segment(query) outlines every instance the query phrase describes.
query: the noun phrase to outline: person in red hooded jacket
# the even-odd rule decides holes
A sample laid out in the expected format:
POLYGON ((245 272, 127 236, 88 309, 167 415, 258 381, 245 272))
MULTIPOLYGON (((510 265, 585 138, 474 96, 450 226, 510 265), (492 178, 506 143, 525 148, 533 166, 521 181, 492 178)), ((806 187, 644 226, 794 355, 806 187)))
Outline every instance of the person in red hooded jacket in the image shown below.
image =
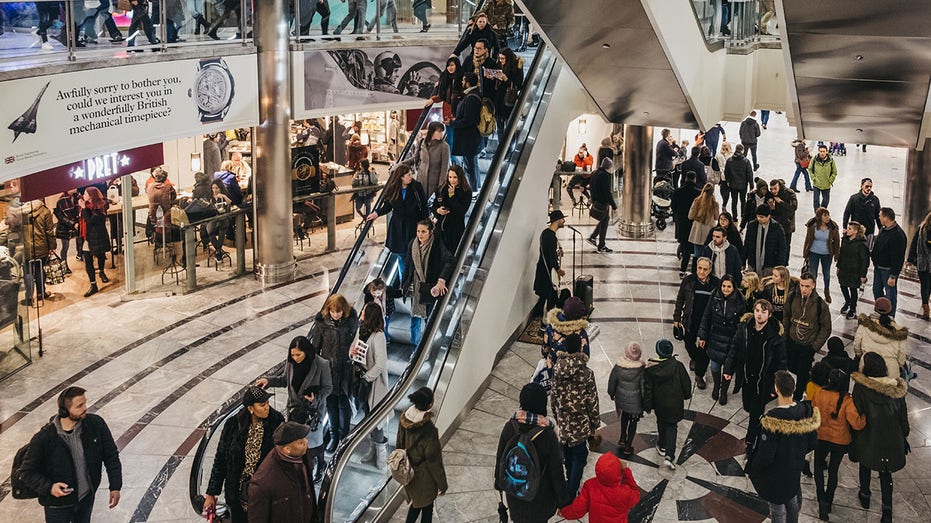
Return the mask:
POLYGON ((562 517, 568 520, 580 519, 588 513, 590 523, 626 523, 628 512, 639 502, 640 492, 629 468, 612 453, 605 453, 597 460, 595 468, 596 477, 585 481, 579 494, 572 503, 561 510, 562 517))

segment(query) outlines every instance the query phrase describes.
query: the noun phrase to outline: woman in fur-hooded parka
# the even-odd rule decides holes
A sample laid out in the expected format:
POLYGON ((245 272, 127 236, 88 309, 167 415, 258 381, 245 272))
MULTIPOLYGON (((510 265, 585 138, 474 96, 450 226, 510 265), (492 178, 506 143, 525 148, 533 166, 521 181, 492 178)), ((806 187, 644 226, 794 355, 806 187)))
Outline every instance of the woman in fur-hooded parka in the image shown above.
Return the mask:
MULTIPOLYGON (((586 330, 588 326, 589 322, 584 316, 578 317, 571 305, 568 311, 563 309, 555 308, 551 310, 547 313, 544 339, 549 349, 554 352, 565 351, 564 338, 570 334, 579 334, 582 339, 582 350, 586 355, 590 355, 589 338, 586 330)), ((568 305, 571 299, 566 301, 568 305)))
POLYGON ((861 356, 867 352, 874 352, 880 355, 885 360, 889 377, 894 378, 900 376, 900 370, 906 361, 906 345, 909 332, 907 328, 898 324, 892 319, 888 328, 882 325, 877 315, 871 315, 859 314, 858 319, 859 325, 854 338, 854 351, 856 356, 861 356))
POLYGON ((905 398, 908 387, 901 377, 892 378, 888 377, 870 378, 860 372, 854 372, 851 376, 854 383, 852 398, 857 411, 866 418, 866 426, 854 436, 852 456, 856 456, 861 465, 871 470, 883 472, 895 472, 906 466, 905 442, 909 432, 909 425, 905 398))

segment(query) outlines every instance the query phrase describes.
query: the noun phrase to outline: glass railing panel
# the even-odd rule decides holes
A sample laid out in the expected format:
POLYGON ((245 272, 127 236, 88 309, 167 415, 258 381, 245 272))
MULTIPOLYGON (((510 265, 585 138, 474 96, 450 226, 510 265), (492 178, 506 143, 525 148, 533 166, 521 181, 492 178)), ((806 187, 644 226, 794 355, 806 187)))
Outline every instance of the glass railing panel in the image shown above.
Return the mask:
MULTIPOLYGON (((396 440, 399 419, 407 405, 406 396, 421 386, 435 387, 446 364, 449 351, 469 329, 469 311, 474 307, 484 274, 479 267, 484 256, 488 255, 487 246, 516 170, 518 149, 530 139, 530 124, 536 116, 548 74, 539 74, 524 88, 534 96, 526 96, 512 117, 509 129, 493 159, 483 188, 473 209, 466 235, 457 261, 458 273, 448 295, 438 305, 435 313, 429 318, 425 337, 415 353, 416 358, 387 397, 342 445, 346 452, 341 455, 339 449, 322 488, 323 502, 320 507, 329 506, 328 521, 369 521, 374 514, 368 513, 375 499, 384 500, 382 494, 390 479, 387 470, 374 468, 361 462, 361 454, 367 452, 374 430, 383 431, 391 451, 396 440)), ((535 66, 541 70, 551 70, 554 58, 550 52, 542 51, 535 66)), ((439 399, 443 392, 437 391, 439 399)))
POLYGON ((721 0, 692 0, 696 18, 707 43, 723 42, 729 47, 739 47, 764 42, 775 42, 779 40, 779 25, 777 21, 775 9, 775 0, 754 0, 725 2, 721 0))
POLYGON ((415 10, 414 0, 293 0, 291 9, 292 25, 292 34, 297 34, 297 25, 300 29, 301 42, 326 36, 332 37, 368 39, 381 38, 416 38, 434 35, 458 36, 460 32, 460 12, 458 3, 441 1, 432 2, 432 8, 425 8, 419 1, 415 10))

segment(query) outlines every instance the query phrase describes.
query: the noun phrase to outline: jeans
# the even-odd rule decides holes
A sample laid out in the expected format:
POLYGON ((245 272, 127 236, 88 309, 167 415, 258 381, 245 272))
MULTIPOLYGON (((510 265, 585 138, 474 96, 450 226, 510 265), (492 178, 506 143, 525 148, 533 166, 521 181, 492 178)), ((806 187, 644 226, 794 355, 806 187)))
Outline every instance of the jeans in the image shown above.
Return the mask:
POLYGON ((106 257, 105 258, 105 253, 94 253, 86 251, 82 253, 84 259, 86 274, 91 285, 96 285, 94 263, 95 257, 97 260, 100 274, 104 274, 106 257))
POLYGON ((823 275, 823 288, 828 289, 830 285, 830 272, 833 256, 829 254, 821 254, 810 252, 809 255, 809 272, 815 277, 816 283, 818 279, 818 269, 820 264, 821 271, 823 275))
POLYGON ((822 440, 818 440, 814 455, 814 472, 816 487, 816 492, 819 503, 824 503, 830 506, 833 502, 838 482, 838 473, 839 467, 848 449, 848 445, 842 445, 822 440), (825 486, 824 473, 826 468, 828 473, 827 483, 825 486))
MULTIPOLYGON (((796 401, 801 400, 809 379, 815 351, 810 345, 803 345, 796 342, 787 336, 786 339, 786 348, 787 370, 796 375, 796 387, 793 397, 796 401)), ((828 310, 824 314, 831 314, 828 310)))
MULTIPOLYGON (((925 272, 919 271, 918 275, 920 283, 920 288, 921 304, 923 305, 928 303, 931 298, 931 272, 925 272)), ((63 255, 63 259, 65 258, 63 255)))
POLYGON ((597 224, 592 234, 589 238, 594 241, 597 236, 598 249, 605 247, 606 235, 610 218, 610 211, 605 213, 605 215, 597 224))
POLYGON ((209 241, 213 246, 215 251, 218 252, 222 251, 228 228, 229 228, 228 220, 217 220, 206 224, 206 230, 209 241))
POLYGON ((155 35, 153 23, 145 7, 141 8, 137 6, 133 11, 133 15, 131 23, 127 31, 129 37, 128 48, 135 45, 135 33, 142 27, 143 32, 147 38, 150 44, 156 44, 158 40, 155 35))
POLYGON ((326 400, 327 416, 328 414, 330 431, 336 439, 338 441, 348 433, 350 429, 350 421, 352 416, 352 412, 348 395, 338 394, 331 394, 326 400))
POLYGON ((413 13, 415 17, 422 22, 422 26, 425 30, 429 24, 426 13, 427 13, 428 5, 427 3, 423 3, 414 8, 413 13))
POLYGON ((563 445, 564 461, 566 470, 567 484, 567 488, 571 498, 574 499, 578 493, 580 486, 589 451, 586 441, 572 446, 565 444, 563 445))
POLYGON ((67 268, 68 266, 68 257, 71 238, 58 238, 58 242, 60 247, 58 253, 61 259, 64 263, 67 268))
POLYGON ((841 286, 841 291, 843 296, 845 300, 845 305, 851 308, 855 312, 857 308, 858 294, 859 287, 851 287, 841 286))
POLYGON ((892 269, 875 266, 874 268, 872 288, 873 292, 874 300, 884 296, 890 300, 892 307, 891 315, 894 316, 896 312, 897 300, 897 286, 889 286, 888 281, 892 269))
POLYGON ((686 331, 684 341, 685 347, 691 359, 695 364, 695 375, 703 377, 706 373, 709 365, 709 358, 705 350, 697 347, 697 323, 700 322, 700 318, 692 318, 692 329, 686 331))
POLYGON ((45 507, 44 510, 46 523, 90 523, 93 507, 95 497, 94 492, 90 492, 81 500, 77 504, 64 507, 45 507))
POLYGON ((309 7, 305 7, 304 2, 301 2, 302 18, 307 20, 306 25, 301 24, 300 31, 302 35, 308 35, 314 15, 320 13, 320 20, 321 32, 324 36, 328 34, 328 29, 330 14, 329 0, 308 0, 309 7), (309 13, 305 19, 304 11, 309 13))
POLYGON ((419 345, 421 340, 424 323, 424 319, 416 316, 410 316, 410 322, 411 342, 415 347, 419 345))
POLYGON ((736 190, 730 190, 732 216, 737 220, 739 216, 739 212, 742 212, 744 206, 746 202, 746 191, 736 190))
POLYGON ((672 462, 675 458, 677 435, 677 422, 670 422, 657 419, 657 425, 658 437, 657 444, 664 453, 666 459, 672 462))
POLYGON ((765 126, 767 125, 770 117, 770 110, 762 110, 760 111, 761 119, 761 123, 764 127, 765 126))
MULTIPOLYGON (((395 0, 379 0, 380 12, 385 15, 387 24, 391 26, 394 33, 398 33, 397 18, 397 8, 395 0)), ((372 31, 376 24, 377 13, 376 16, 367 24, 366 29, 368 31, 372 31)))
POLYGON ((797 161, 796 164, 796 170, 789 188, 797 192, 797 184, 800 174, 804 176, 805 185, 806 191, 811 191, 812 189, 809 172, 807 168, 802 167, 797 161))
POLYGON ((797 523, 799 519, 799 515, 802 502, 802 498, 800 492, 796 496, 784 504, 779 504, 769 503, 771 523, 797 523))
POLYGON ((348 10, 347 14, 337 27, 333 34, 340 34, 347 25, 351 22, 353 23, 353 34, 361 33, 365 25, 365 13, 367 9, 367 0, 349 0, 348 5, 348 10))
POLYGON ((423 508, 416 508, 411 505, 408 511, 406 519, 406 523, 415 523, 419 516, 422 523, 432 523, 433 509, 433 503, 423 508))
POLYGON ((357 213, 361 216, 363 220, 371 213, 371 208, 373 197, 369 197, 367 198, 357 198, 354 200, 355 204, 355 209, 357 213), (364 214, 362 211, 363 207, 365 209, 364 214))
MULTIPOLYGON (((892 511, 893 485, 892 473, 888 471, 879 471, 878 473, 880 482, 882 509, 892 511)), ((870 495, 870 487, 872 471, 868 468, 861 464, 859 467, 859 489, 862 494, 870 495)))
POLYGON ((104 15, 104 25, 108 32, 111 38, 122 36, 113 19, 112 15, 109 11, 110 3, 108 0, 100 0, 98 6, 90 11, 85 17, 83 23, 84 31, 86 37, 96 37, 95 23, 98 16, 104 15))
POLYGON ((710 368, 712 373, 719 373, 722 371, 723 363, 715 361, 716 360, 710 360, 710 368))
POLYGON ((39 296, 44 296, 45 292, 45 274, 44 267, 48 265, 49 257, 45 256, 44 258, 29 260, 24 269, 24 280, 26 293, 25 298, 27 301, 31 301, 35 291, 39 296))
POLYGON ((744 148, 746 152, 746 156, 748 159, 752 153, 754 171, 759 167, 757 155, 757 143, 748 144, 744 142, 744 148))
POLYGON ((813 187, 813 207, 816 212, 819 207, 827 208, 829 204, 830 200, 830 189, 820 189, 817 187, 813 187))

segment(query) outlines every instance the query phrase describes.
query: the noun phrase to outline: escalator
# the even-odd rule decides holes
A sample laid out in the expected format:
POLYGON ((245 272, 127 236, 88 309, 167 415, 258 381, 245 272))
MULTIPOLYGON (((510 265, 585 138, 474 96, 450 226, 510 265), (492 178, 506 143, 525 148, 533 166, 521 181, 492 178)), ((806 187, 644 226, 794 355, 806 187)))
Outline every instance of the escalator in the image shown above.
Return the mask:
MULTIPOLYGON (((468 316, 480 292, 483 275, 478 268, 486 255, 494 256, 487 248, 497 228, 502 226, 499 220, 504 204, 519 184, 518 166, 522 156, 532 150, 534 121, 545 112, 546 104, 541 104, 550 81, 554 80, 555 56, 541 44, 529 65, 522 95, 515 107, 506 128, 499 130, 499 139, 490 139, 489 148, 496 151, 491 159, 479 159, 479 170, 484 172, 485 182, 470 211, 449 292, 426 321, 421 343, 417 348, 410 344, 408 305, 401 300, 396 301, 397 309, 390 322, 388 356, 389 394, 365 419, 353 419, 355 428, 342 442, 330 459, 326 477, 320 488, 322 507, 327 507, 327 520, 338 521, 370 520, 368 513, 378 513, 384 499, 388 499, 398 490, 389 484, 386 472, 361 465, 358 455, 366 449, 368 435, 375 426, 384 426, 390 444, 394 442, 398 417, 405 406, 402 400, 412 390, 427 385, 437 389, 437 409, 441 403, 440 381, 448 378, 454 367, 456 343, 465 336, 463 312, 468 316)), ((360 311, 363 304, 363 287, 373 279, 381 276, 389 285, 399 277, 397 264, 386 248, 367 233, 372 224, 367 223, 331 291, 355 299, 354 307, 360 311)), ((213 426, 209 427, 195 454, 190 481, 191 505, 199 514, 219 435, 224 424, 233 418, 241 407, 236 407, 223 414, 213 426)), ((423 111, 416 130, 425 129, 430 122, 442 118, 442 105, 435 105, 423 111)), ((285 412, 286 391, 277 391, 272 407, 285 412)), ((400 157, 405 159, 418 135, 415 131, 400 157)), ((222 498, 218 504, 218 514, 224 513, 222 498)))

